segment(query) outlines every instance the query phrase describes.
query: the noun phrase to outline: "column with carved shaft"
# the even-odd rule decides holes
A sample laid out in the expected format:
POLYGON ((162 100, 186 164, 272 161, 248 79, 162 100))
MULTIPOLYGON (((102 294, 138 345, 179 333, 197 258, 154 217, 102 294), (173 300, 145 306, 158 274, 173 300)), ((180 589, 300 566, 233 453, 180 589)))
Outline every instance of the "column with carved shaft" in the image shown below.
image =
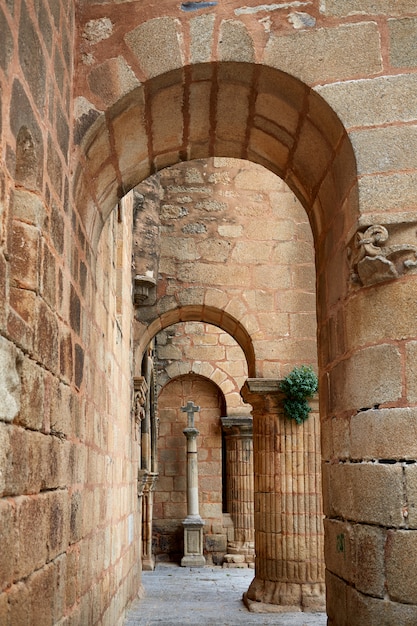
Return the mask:
POLYGON ((188 567, 199 567, 204 566, 206 562, 203 553, 203 527, 205 523, 200 516, 199 511, 198 476, 197 439, 199 432, 194 423, 194 413, 199 411, 201 407, 194 405, 193 401, 188 401, 186 406, 180 408, 182 411, 187 413, 188 421, 188 425, 183 432, 186 437, 187 443, 187 518, 183 520, 184 534, 184 555, 181 561, 181 566, 188 567))
POLYGON ((252 418, 250 415, 221 417, 223 431, 225 439, 226 465, 226 490, 227 510, 233 522, 233 539, 228 541, 228 553, 224 559, 231 567, 233 563, 242 563, 242 557, 244 562, 253 563, 254 557, 254 491, 253 468, 253 445, 252 418))
POLYGON ((255 505, 255 577, 243 598, 249 610, 260 612, 307 611, 324 610, 325 603, 322 502, 321 497, 321 463, 318 404, 314 398, 310 403, 312 410, 308 419, 300 425, 284 416, 283 407, 284 395, 279 389, 280 381, 271 379, 248 379, 242 390, 242 397, 253 406, 254 477, 255 505))

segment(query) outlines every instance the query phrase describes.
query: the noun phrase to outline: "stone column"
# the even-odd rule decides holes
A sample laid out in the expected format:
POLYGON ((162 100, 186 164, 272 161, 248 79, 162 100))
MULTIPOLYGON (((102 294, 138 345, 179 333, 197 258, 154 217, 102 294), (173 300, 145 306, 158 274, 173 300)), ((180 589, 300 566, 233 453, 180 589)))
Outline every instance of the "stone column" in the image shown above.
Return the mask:
POLYGON ((181 566, 196 567, 204 566, 206 561, 203 555, 203 527, 205 522, 201 518, 199 512, 198 473, 197 444, 197 437, 199 432, 194 425, 194 412, 198 411, 201 409, 190 401, 181 410, 188 413, 188 425, 183 432, 187 440, 187 518, 183 520, 184 534, 184 555, 181 561, 181 566))
POLYGON ((228 552, 232 555, 243 555, 253 561, 254 549, 254 505, 253 452, 253 437, 252 416, 245 415, 241 416, 221 417, 226 446, 226 489, 227 509, 232 519, 234 527, 234 540, 228 542, 228 552))
POLYGON ((142 571, 153 571, 155 566, 155 561, 152 552, 152 531, 153 509, 153 495, 158 474, 150 472, 146 470, 140 470, 139 475, 140 475, 139 482, 142 486, 142 571))
POLYGON ((284 416, 283 411, 284 394, 279 391, 279 381, 267 379, 248 379, 242 390, 242 397, 253 406, 253 418, 255 514, 255 577, 243 599, 249 609, 257 612, 288 611, 313 611, 324 610, 325 602, 322 505, 321 486, 321 461, 318 404, 316 399, 311 404, 313 410, 304 424, 298 425, 284 416))

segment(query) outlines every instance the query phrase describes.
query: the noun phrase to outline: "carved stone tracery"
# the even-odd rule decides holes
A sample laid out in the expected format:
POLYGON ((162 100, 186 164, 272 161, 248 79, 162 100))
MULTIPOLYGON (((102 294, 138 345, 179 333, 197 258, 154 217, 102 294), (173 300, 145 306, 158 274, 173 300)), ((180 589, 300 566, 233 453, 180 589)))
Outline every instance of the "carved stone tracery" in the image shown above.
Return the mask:
POLYGON ((357 231, 352 241, 350 248, 351 277, 352 282, 367 286, 393 279, 409 273, 417 273, 417 245, 401 242, 404 235, 400 230, 406 230, 406 236, 410 233, 408 228, 399 229, 397 225, 391 226, 390 230, 381 224, 370 225, 365 231, 357 231), (388 241, 391 245, 385 245, 388 241))

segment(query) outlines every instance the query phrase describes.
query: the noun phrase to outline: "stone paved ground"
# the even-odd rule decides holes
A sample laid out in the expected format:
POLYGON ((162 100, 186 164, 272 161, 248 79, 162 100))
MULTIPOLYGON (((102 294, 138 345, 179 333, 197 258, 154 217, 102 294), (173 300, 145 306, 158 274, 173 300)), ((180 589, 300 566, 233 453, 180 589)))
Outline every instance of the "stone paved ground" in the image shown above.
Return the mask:
POLYGON ((257 626, 273 624, 277 626, 326 626, 327 620, 325 613, 314 614, 310 613, 255 614, 248 611, 242 601, 242 595, 248 588, 254 574, 253 570, 245 569, 223 569, 219 567, 212 567, 189 569, 170 564, 159 564, 154 572, 143 572, 143 580, 146 596, 142 599, 133 603, 125 622, 125 626, 151 626, 155 625, 172 626, 176 625, 187 626, 257 626))

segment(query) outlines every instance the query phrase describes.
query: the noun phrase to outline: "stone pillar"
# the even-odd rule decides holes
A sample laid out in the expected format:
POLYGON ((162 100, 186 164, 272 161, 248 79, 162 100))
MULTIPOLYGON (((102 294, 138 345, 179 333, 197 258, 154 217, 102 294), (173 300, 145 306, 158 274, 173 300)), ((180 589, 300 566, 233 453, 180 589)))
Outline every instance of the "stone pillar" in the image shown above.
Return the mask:
POLYGON ((153 495, 158 474, 146 471, 147 470, 139 470, 139 484, 141 484, 142 506, 142 571, 153 571, 155 566, 155 561, 152 552, 152 531, 153 509, 153 495))
POLYGON ((249 609, 257 612, 286 611, 313 611, 324 610, 325 602, 322 505, 321 484, 321 462, 318 405, 317 400, 312 401, 312 412, 304 424, 298 425, 284 416, 283 411, 284 394, 279 391, 279 381, 267 379, 248 379, 242 390, 242 397, 253 406, 253 418, 255 514, 255 577, 243 599, 249 609))
POLYGON ((227 509, 232 519, 234 527, 234 540, 228 542, 228 552, 232 555, 243 555, 253 562, 254 548, 254 500, 253 437, 252 416, 246 415, 242 416, 221 417, 223 431, 225 438, 226 456, 225 460, 226 468, 226 489, 227 509))
POLYGON ((201 518, 199 512, 198 473, 197 444, 197 437, 199 432, 194 425, 194 412, 199 411, 200 407, 195 406, 190 400, 186 407, 182 407, 182 411, 187 412, 188 416, 188 425, 183 432, 187 440, 187 518, 183 520, 184 534, 184 555, 181 561, 181 566, 196 567, 204 566, 206 562, 203 553, 203 530, 204 522, 201 518))

